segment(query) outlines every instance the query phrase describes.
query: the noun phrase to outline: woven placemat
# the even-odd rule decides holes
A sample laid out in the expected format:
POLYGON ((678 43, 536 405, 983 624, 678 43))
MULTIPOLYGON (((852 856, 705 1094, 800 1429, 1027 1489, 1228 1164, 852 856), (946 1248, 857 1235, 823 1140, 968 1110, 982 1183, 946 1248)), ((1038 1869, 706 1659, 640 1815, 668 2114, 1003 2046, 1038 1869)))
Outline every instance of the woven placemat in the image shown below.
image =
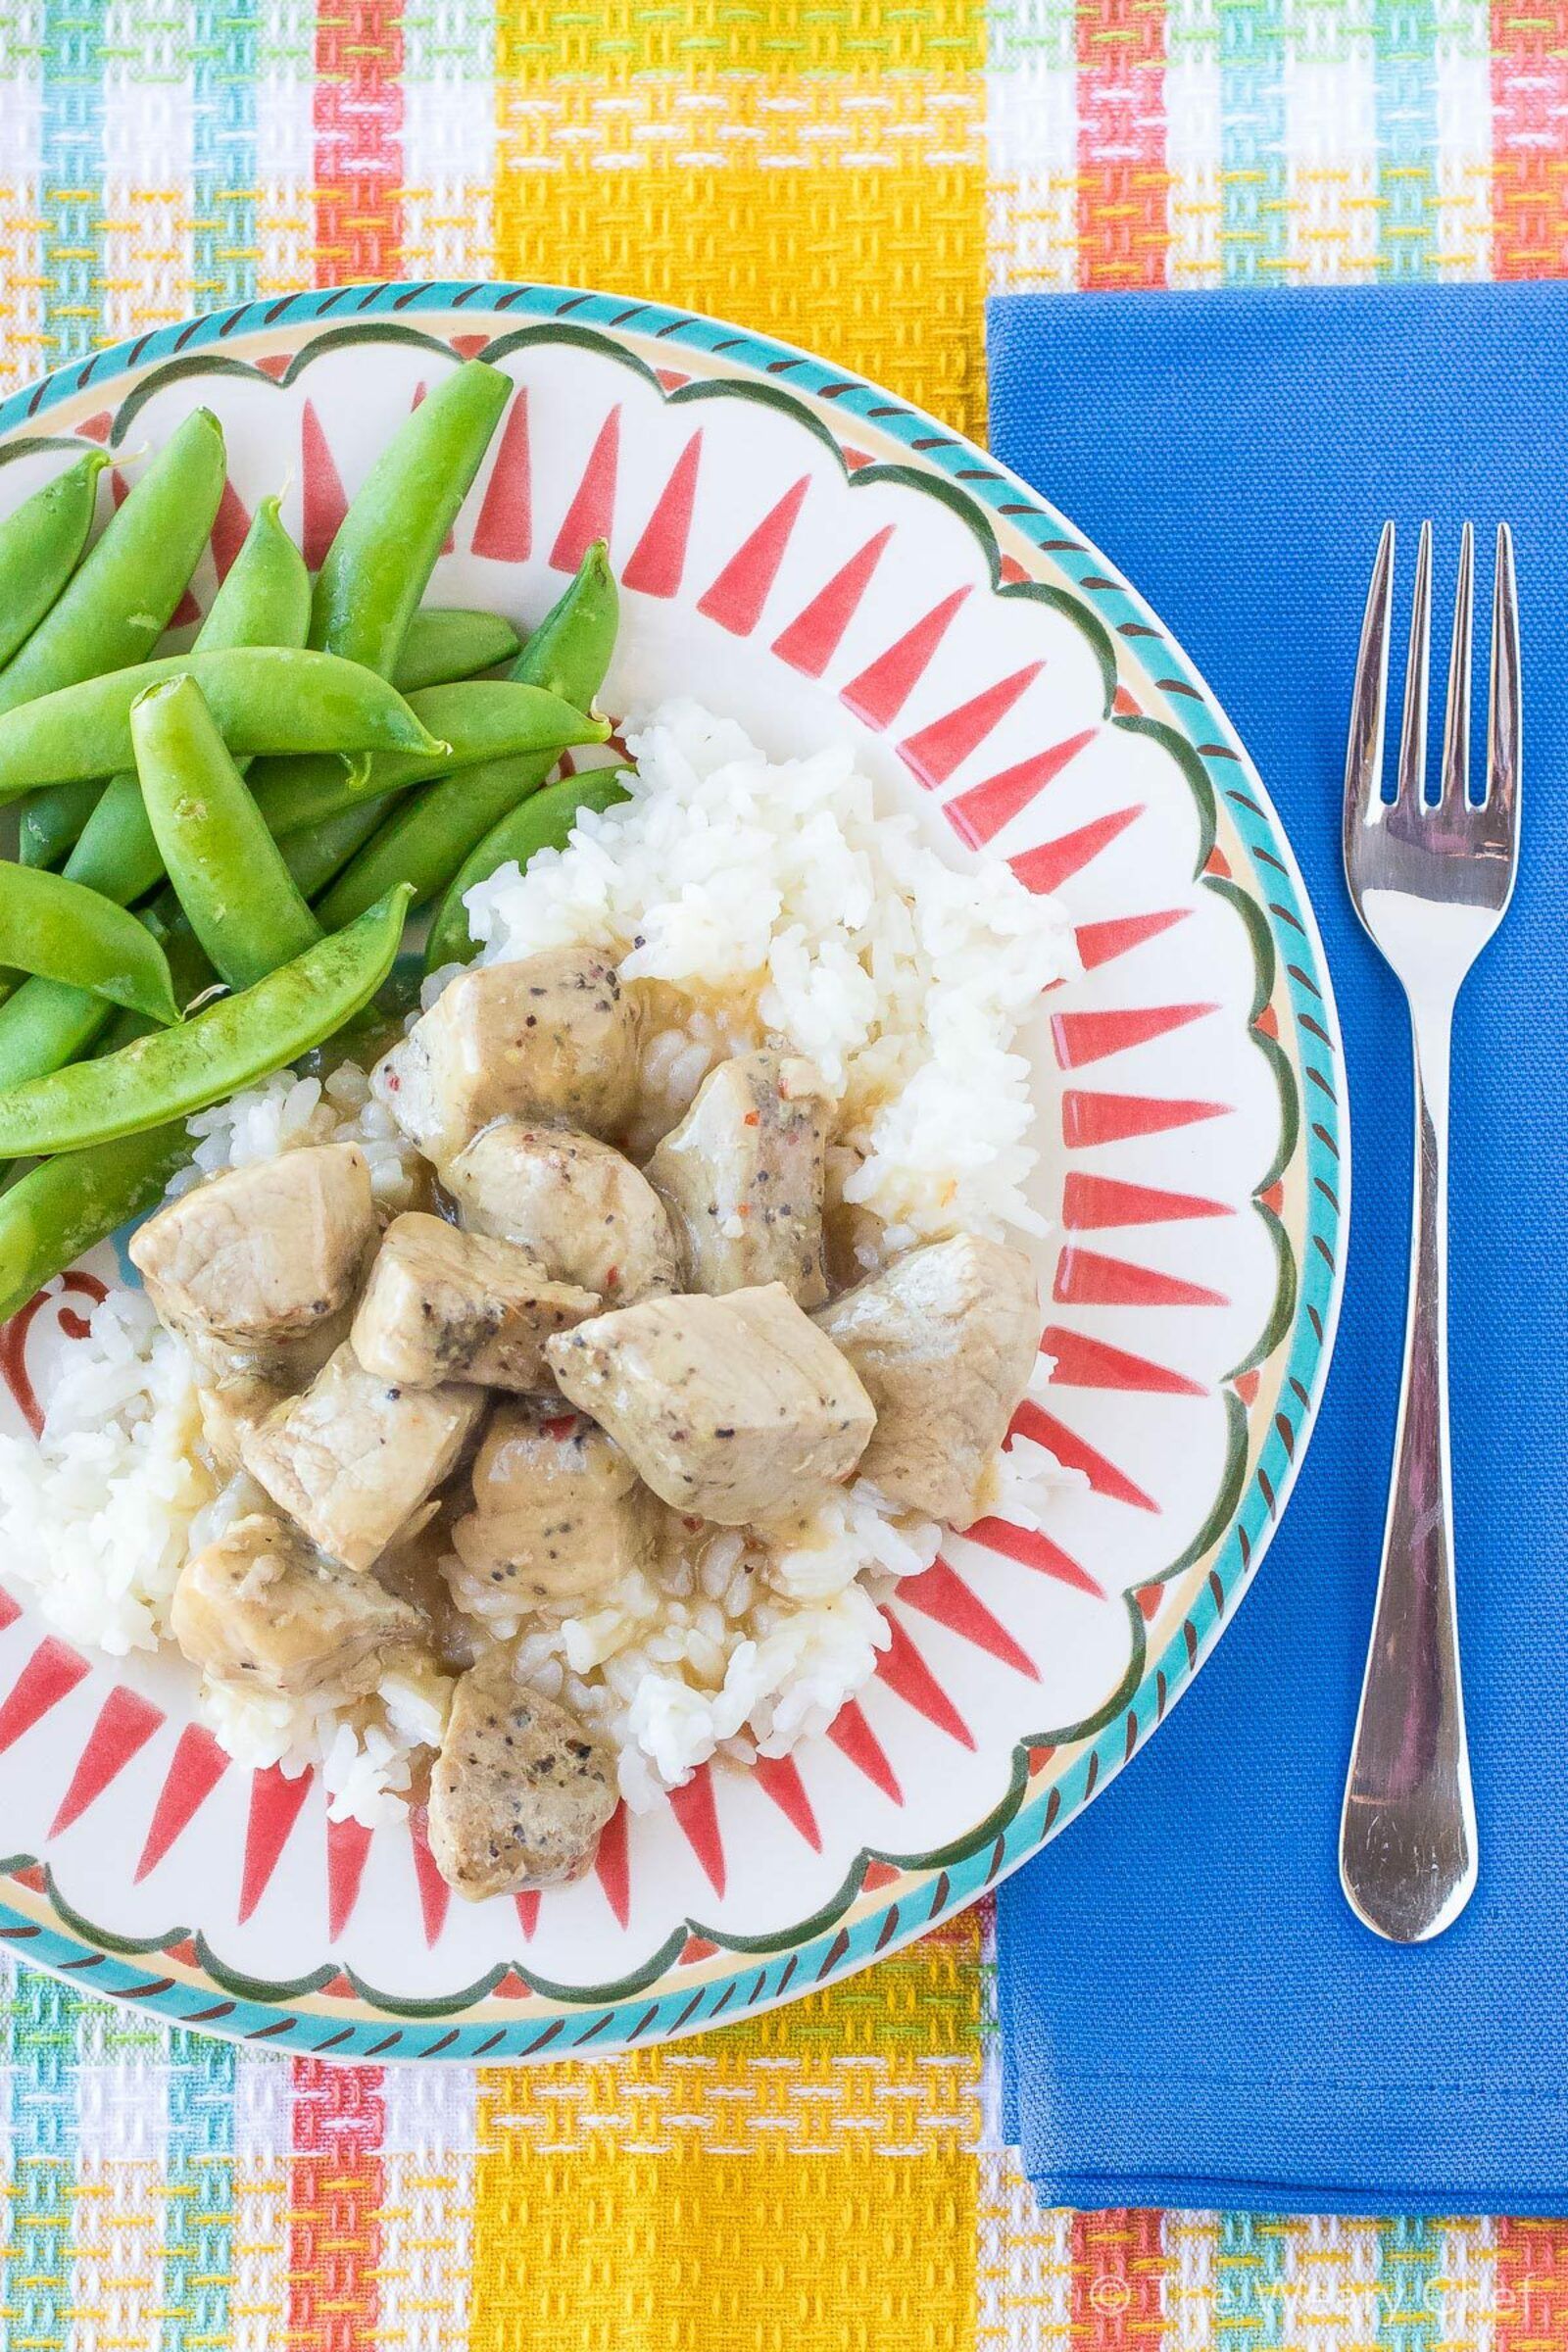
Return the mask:
MULTIPOLYGON (((824 352, 973 432, 984 430, 982 306, 988 290, 1559 273, 1568 269, 1568 7, 1524 12, 1472 0, 0 0, 0 383, 8 387, 96 345, 253 294, 346 279, 547 276, 707 309, 824 352)), ((172 2034, 22 1969, 0 1982, 0 2342, 7 2352, 1559 2352, 1568 2342, 1568 2226, 1502 2221, 1348 2222, 1169 2214, 1042 2215, 996 2134, 983 1920, 974 1915, 858 1980, 738 2030, 607 2064, 522 2071, 331 2069, 172 2034)))

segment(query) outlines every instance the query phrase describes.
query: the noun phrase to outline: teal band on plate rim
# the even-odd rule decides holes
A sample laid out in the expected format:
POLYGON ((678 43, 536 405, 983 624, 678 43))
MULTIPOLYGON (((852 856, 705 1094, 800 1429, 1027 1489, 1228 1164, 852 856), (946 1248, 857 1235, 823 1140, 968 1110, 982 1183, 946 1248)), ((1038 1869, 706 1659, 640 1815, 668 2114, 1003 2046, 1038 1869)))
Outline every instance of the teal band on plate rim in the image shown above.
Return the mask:
MULTIPOLYGON (((132 368, 210 365, 232 335, 270 328, 389 326, 425 313, 500 315, 496 342, 527 322, 644 335, 716 359, 773 397, 800 392, 872 424, 951 484, 956 503, 1001 519, 1030 543, 1108 634, 1156 645, 1170 714, 1186 741, 1185 763, 1220 801, 1252 864, 1248 893, 1227 889, 1254 933, 1261 1013, 1283 972, 1309 1096, 1298 1102, 1288 1058, 1273 1049, 1285 1086, 1286 1136, 1305 1152, 1305 1250, 1294 1284, 1280 1407, 1243 1491, 1224 1494, 1218 1516, 1163 1579, 1210 1553, 1208 1572, 1178 1628, 1157 1657, 1134 1642, 1134 1683, 1051 1788, 1029 1794, 1028 1742, 1017 1742, 1010 1790, 981 1825, 951 1849, 898 1866, 921 1873, 912 1887, 846 1922, 871 1857, 862 1856, 833 1903, 789 1938, 721 1943, 742 1965, 656 1995, 651 1986, 677 1956, 668 1946, 650 1959, 641 1994, 628 1980, 601 1999, 534 1981, 540 1993, 566 2005, 548 2020, 452 2022, 465 2003, 487 1997, 504 1970, 457 1996, 398 2001, 374 2019, 345 2023, 290 2004, 325 1987, 330 1967, 286 1985, 251 1983, 226 1968, 199 1983, 160 1973, 157 1959, 187 1934, 177 1926, 133 1945, 92 1926, 67 1904, 29 1854, 0 1859, 0 1872, 25 1869, 44 1917, 0 1904, 0 1939, 26 1959, 172 2022, 297 2052, 352 2059, 497 2060, 562 2056, 687 2034, 845 1976, 965 1906, 1057 1833, 1134 1752, 1191 1681, 1259 1562, 1302 1458, 1326 1376, 1340 1300, 1348 1210, 1349 1146, 1343 1055, 1320 939, 1288 841, 1237 737, 1200 678, 1115 568, 1040 496, 974 447, 890 394, 760 334, 660 305, 541 284, 435 281, 353 286, 259 300, 139 336, 64 367, 0 403, 0 440, 46 419, 50 409, 132 368)), ((213 1958, 196 1938, 196 1963, 205 1973, 213 1958)))

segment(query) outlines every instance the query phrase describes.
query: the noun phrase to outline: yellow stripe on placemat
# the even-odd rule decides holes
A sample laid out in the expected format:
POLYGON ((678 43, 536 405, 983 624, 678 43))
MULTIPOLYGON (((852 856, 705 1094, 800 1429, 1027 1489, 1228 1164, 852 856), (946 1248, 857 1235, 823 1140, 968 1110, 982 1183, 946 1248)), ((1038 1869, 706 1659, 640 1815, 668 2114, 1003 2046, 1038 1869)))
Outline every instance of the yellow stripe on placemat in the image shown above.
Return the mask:
MULTIPOLYGON (((968 37, 952 34, 953 60, 896 72, 638 72, 566 80, 505 78, 498 87, 494 248, 499 272, 579 283, 710 312, 808 347, 974 433, 984 415, 982 318, 986 238, 985 82, 968 37)), ((953 17, 979 25, 980 9, 953 6, 953 17)), ((941 41, 906 44, 933 62, 941 41)), ((847 35, 817 44, 839 56, 851 46, 847 35)), ((850 11, 821 12, 839 34, 850 11)))
POLYGON ((595 2065, 481 2070, 471 2340, 474 2352, 793 2352, 853 2345, 856 2352, 963 2352, 974 2343, 980 2062, 978 1933, 972 1914, 842 1986, 704 2038, 595 2065))

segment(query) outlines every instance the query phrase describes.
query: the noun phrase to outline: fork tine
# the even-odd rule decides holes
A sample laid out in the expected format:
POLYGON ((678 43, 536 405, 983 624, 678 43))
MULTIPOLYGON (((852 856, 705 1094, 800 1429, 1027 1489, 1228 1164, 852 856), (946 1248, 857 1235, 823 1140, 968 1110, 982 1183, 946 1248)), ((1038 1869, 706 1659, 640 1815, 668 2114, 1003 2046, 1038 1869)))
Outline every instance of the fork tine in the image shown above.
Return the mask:
POLYGON ((1424 795, 1428 733, 1432 547, 1432 525, 1426 520, 1421 529, 1413 594, 1396 799, 1409 810, 1419 810, 1424 795))
POLYGON ((1521 742, 1521 700, 1518 610, 1512 540, 1507 523, 1498 525, 1491 654, 1487 807, 1501 819, 1510 850, 1517 841, 1521 742))
POLYGON ((1391 519, 1382 531, 1368 592, 1355 669, 1346 767, 1343 821, 1346 855, 1348 859, 1355 827, 1382 819, 1382 785, 1396 527, 1391 519))
POLYGON ((1467 519, 1463 526, 1455 595, 1445 723, 1440 803, 1452 808, 1464 806, 1468 796, 1469 744, 1471 716, 1474 541, 1473 527, 1467 519))

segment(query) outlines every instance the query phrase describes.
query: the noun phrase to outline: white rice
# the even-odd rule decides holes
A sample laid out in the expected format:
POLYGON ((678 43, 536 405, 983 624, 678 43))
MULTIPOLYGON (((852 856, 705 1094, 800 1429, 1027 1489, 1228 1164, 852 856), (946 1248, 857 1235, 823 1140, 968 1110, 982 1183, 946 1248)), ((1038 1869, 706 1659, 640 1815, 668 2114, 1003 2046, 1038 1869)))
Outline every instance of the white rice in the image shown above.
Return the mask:
MULTIPOLYGON (((630 801, 602 813, 584 810, 565 850, 540 852, 523 874, 510 863, 467 895, 471 928, 489 961, 559 945, 598 945, 618 956, 623 981, 655 980, 756 1004, 756 1027, 814 1060, 838 1100, 843 1198, 871 1209, 889 1228, 889 1250, 964 1230, 999 1238, 1005 1227, 1042 1230, 1023 1191, 1035 1163, 1027 1061, 1011 1050, 1016 1029, 1049 985, 1076 966, 1071 934, 1053 902, 1031 895, 1001 860, 949 865, 921 842, 912 817, 876 815, 871 785, 843 744, 799 760, 769 763, 736 724, 683 700, 666 705, 625 736, 637 763, 630 801)), ((713 1059, 757 1040, 710 1020, 654 1036, 648 1057, 679 1114, 713 1059)))
MULTIPOLYGON (((578 943, 614 953, 625 980, 662 983, 642 1064, 650 1145, 679 1117, 713 1061, 771 1037, 815 1060, 838 1104, 829 1168, 835 1196, 866 1212, 866 1263, 929 1238, 1042 1227, 1022 1192, 1034 1165, 1027 1065, 1012 1040, 1043 988, 1071 966, 1071 939, 1051 904, 1030 896, 1001 863, 951 868, 921 843, 912 819, 876 817, 870 787, 845 747, 771 765, 734 724, 680 701, 627 734, 638 767, 631 801, 604 814, 585 812, 564 851, 507 867, 467 897, 487 961, 578 943)), ((442 1567, 478 1639, 515 1640, 520 1670, 544 1693, 564 1696, 613 1740, 627 1802, 645 1808, 712 1756, 775 1756, 824 1729, 870 1675, 891 1637, 882 1606, 899 1579, 932 1564, 942 1531, 899 1513, 866 1480, 857 1480, 809 1515, 769 1530, 705 1531, 674 1564, 631 1574, 578 1614, 521 1619, 453 1557, 442 1567)), ((68 1637, 120 1653, 158 1645, 180 1564, 231 1512, 202 1455, 193 1365, 137 1292, 117 1289, 92 1317, 89 1338, 65 1349, 40 1445, 0 1436, 0 1521, 15 1573, 68 1637)), ((225 1748, 245 1765, 320 1770, 334 1816, 373 1822, 399 1810, 421 1753, 439 1741, 450 1684, 436 1671, 389 1674, 372 1699, 296 1701, 208 1685, 200 1708, 225 1748)), ((283 1071, 191 1120, 194 1158, 170 1189, 304 1145, 353 1139, 367 1152, 376 1200, 388 1217, 415 1200, 418 1163, 364 1068, 346 1062, 323 1081, 283 1071)), ((1020 1440, 997 1463, 995 1510, 1032 1527, 1063 1474, 1046 1449, 1020 1440)))

